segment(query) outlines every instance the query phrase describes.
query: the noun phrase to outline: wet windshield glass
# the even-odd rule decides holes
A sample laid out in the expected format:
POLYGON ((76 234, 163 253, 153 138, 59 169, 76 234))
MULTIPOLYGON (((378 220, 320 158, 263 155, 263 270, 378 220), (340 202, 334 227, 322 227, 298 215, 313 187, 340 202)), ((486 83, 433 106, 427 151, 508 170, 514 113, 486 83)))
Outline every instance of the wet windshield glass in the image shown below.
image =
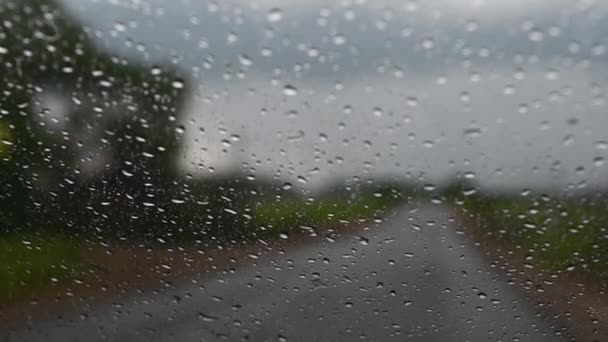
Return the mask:
POLYGON ((342 0, 338 1, 50 0, 0 0, 0 337, 9 340, 156 340, 349 341, 353 340, 492 341, 608 341, 608 305, 604 293, 608 278, 608 181, 605 162, 608 151, 606 106, 608 6, 601 1, 455 1, 342 0))

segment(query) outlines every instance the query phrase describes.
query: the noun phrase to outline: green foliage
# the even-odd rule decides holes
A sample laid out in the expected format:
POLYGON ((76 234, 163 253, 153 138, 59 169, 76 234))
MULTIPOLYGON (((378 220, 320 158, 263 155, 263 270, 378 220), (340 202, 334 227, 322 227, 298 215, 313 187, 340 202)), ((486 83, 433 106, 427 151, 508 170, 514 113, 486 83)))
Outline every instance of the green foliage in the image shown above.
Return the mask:
POLYGON ((0 158, 4 158, 9 154, 11 149, 11 145, 8 145, 11 143, 12 139, 12 133, 6 122, 0 120, 0 158))
POLYGON ((258 234, 268 236, 275 236, 301 226, 314 227, 325 227, 344 224, 355 224, 382 214, 391 207, 403 200, 403 197, 379 193, 367 193, 352 199, 345 197, 338 198, 334 197, 324 198, 311 202, 307 202, 301 199, 279 200, 268 200, 257 202, 253 207, 253 228, 258 234))
POLYGON ((177 173, 180 141, 177 127, 188 86, 172 66, 161 66, 153 73, 150 67, 131 62, 103 51, 90 39, 89 34, 63 7, 58 0, 21 0, 0 3, 0 21, 13 23, 2 44, 7 50, 0 65, 3 81, 0 85, 0 140, 8 140, 8 145, 0 141, 0 232, 9 234, 19 231, 36 231, 50 226, 80 234, 99 234, 142 238, 161 229, 162 222, 170 222, 172 217, 162 214, 159 201, 178 193, 179 177, 177 173), (65 98, 69 104, 63 114, 62 127, 58 128, 41 121, 44 115, 36 105, 41 95, 48 94, 65 98), (91 156, 99 155, 101 163, 87 171, 87 167, 96 164, 91 156), (153 209, 147 209, 143 202, 156 202, 153 209))
POLYGON ((480 195, 467 198, 461 202, 462 208, 470 218, 476 220, 479 224, 480 233, 508 241, 526 253, 529 264, 542 269, 558 272, 574 270, 590 272, 608 281, 608 211, 605 204, 590 203, 577 199, 551 198, 547 196, 533 198, 510 196, 497 196, 480 195))
POLYGON ((11 235, 13 236, 4 236, 0 238, 0 287, 0 301, 20 299, 34 291, 43 289, 55 282, 59 282, 69 278, 77 272, 79 256, 81 247, 80 243, 70 240, 65 237, 56 235, 26 236, 11 235))

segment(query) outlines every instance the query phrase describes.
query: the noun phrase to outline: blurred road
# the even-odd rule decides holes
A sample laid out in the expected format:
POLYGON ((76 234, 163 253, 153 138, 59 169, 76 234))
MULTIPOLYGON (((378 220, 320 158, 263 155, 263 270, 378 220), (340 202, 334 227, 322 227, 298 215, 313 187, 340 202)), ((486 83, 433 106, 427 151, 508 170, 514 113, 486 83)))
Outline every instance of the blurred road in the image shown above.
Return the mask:
POLYGON ((458 229, 450 220, 448 209, 438 205, 425 205, 419 208, 408 206, 391 219, 359 234, 334 241, 324 240, 291 248, 284 255, 278 254, 253 260, 256 264, 237 267, 234 272, 222 272, 160 294, 135 297, 128 301, 112 307, 99 308, 85 319, 79 317, 37 324, 30 330, 11 335, 9 340, 82 341, 104 340, 121 341, 214 341, 218 340, 285 341, 352 341, 357 340, 380 341, 555 341, 560 339, 549 324, 541 319, 519 289, 494 273, 489 264, 465 238, 457 233, 458 229))

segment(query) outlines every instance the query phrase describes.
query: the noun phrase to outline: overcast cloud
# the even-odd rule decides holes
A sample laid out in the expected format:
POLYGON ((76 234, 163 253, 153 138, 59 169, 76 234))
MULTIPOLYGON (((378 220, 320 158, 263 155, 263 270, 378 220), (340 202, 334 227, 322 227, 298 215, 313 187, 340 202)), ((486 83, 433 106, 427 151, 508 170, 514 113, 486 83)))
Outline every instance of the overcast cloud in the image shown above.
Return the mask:
POLYGON ((313 187, 332 177, 347 175, 392 175, 438 181, 459 171, 473 171, 484 186, 546 187, 571 183, 606 184, 608 177, 603 159, 608 155, 608 140, 605 98, 608 25, 606 4, 589 1, 462 1, 452 0, 416 2, 390 1, 217 1, 102 1, 64 0, 70 11, 95 32, 99 44, 119 55, 151 64, 177 63, 195 85, 184 121, 187 131, 183 162, 184 170, 208 174, 210 168, 221 171, 245 161, 262 173, 293 179, 304 176, 313 187))

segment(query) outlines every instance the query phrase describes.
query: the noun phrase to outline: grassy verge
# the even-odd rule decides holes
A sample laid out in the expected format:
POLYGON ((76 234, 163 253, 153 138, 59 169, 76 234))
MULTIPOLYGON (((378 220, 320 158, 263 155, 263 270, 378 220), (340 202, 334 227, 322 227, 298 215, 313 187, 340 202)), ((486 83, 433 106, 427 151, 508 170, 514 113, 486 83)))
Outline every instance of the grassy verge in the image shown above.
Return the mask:
MULTIPOLYGON (((44 293, 46 288, 61 287, 61 283, 78 276, 83 269, 81 262, 86 258, 83 240, 70 239, 63 235, 43 233, 39 235, 29 234, 16 234, 0 236, 0 303, 22 300, 33 294, 44 293)), ((282 233, 286 233, 301 226, 336 228, 341 225, 352 224, 371 219, 383 213, 398 201, 393 194, 376 194, 363 195, 355 199, 350 199, 340 196, 310 202, 297 198, 281 201, 268 200, 255 202, 252 218, 249 224, 241 226, 241 229, 248 229, 250 234, 243 234, 243 239, 257 237, 276 239, 282 233)))
POLYGON ((608 211, 604 205, 576 199, 551 198, 544 196, 533 198, 502 196, 476 195, 457 201, 459 209, 470 219, 476 221, 482 242, 484 235, 507 242, 524 253, 526 267, 557 273, 570 272, 589 273, 603 282, 608 281, 608 211))
POLYGON ((3 302, 20 299, 39 290, 70 278, 77 272, 80 251, 81 247, 79 243, 60 236, 24 236, 12 235, 0 237, 0 286, 0 302, 3 302))
POLYGON ((351 224, 371 219, 381 214, 394 205, 399 202, 398 198, 388 195, 369 194, 355 199, 336 198, 332 199, 324 199, 312 202, 295 199, 280 201, 268 200, 256 203, 253 212, 253 225, 266 236, 277 236, 282 233, 286 233, 293 229, 304 226, 311 227, 325 227, 336 225, 351 224))

